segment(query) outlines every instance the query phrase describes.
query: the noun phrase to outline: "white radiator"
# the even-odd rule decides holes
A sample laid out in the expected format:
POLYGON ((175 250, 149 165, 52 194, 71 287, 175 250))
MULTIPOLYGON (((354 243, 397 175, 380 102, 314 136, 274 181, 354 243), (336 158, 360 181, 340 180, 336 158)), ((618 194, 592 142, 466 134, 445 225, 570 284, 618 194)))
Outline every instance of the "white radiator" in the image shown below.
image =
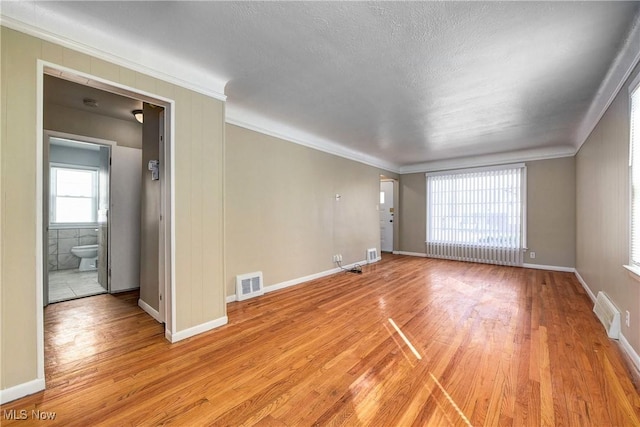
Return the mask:
POLYGON ((600 321, 604 326, 610 338, 618 339, 619 337, 621 325, 620 322, 620 312, 606 294, 602 292, 598 292, 593 311, 594 311, 600 321))
POLYGON ((469 245, 446 243, 438 243, 426 242, 426 254, 428 257, 464 261, 503 265, 514 266, 522 266, 524 262, 524 250, 517 248, 496 247, 476 245, 469 245))

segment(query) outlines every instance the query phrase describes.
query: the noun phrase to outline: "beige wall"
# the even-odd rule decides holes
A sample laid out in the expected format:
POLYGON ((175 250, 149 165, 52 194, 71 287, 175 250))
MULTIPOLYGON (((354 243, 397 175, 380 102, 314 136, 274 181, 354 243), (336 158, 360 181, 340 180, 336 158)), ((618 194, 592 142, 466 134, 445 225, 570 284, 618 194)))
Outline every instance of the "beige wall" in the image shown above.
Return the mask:
POLYGON ((426 178, 424 173, 409 174, 401 175, 400 180, 400 207, 399 224, 400 232, 399 251, 425 254, 426 226, 426 178))
POLYGON ((527 162, 527 222, 528 226, 527 235, 527 245, 529 249, 525 257, 525 263, 543 265, 566 267, 575 267, 575 218, 576 214, 575 199, 576 186, 575 181, 575 157, 570 157, 527 162), (528 254, 533 250, 536 254, 536 258, 532 260, 528 254))
MULTIPOLYGON (((575 259, 575 162, 573 158, 562 158, 527 162, 527 201, 528 245, 531 250, 536 252, 536 259, 526 257, 524 263, 573 268, 575 259)), ((401 211, 400 222, 400 251, 420 253, 425 253, 426 219, 426 178, 424 173, 401 175, 400 182, 401 211)))
POLYGON ((628 215, 629 207, 628 163, 629 159, 629 83, 640 71, 639 66, 632 74, 578 153, 576 166, 577 186, 577 270, 590 289, 595 294, 600 291, 607 293, 624 315, 625 310, 630 311, 631 327, 627 327, 622 321, 622 333, 636 351, 640 354, 640 284, 632 278, 622 266, 629 261, 628 215))
POLYGON ((225 316, 222 244, 223 228, 223 170, 224 106, 223 102, 121 67, 3 27, 1 38, 1 135, 0 207, 1 229, 0 302, 2 310, 0 317, 0 387, 4 389, 35 380, 37 375, 36 334, 37 311, 36 304, 36 193, 37 59, 41 59, 143 91, 175 100, 175 227, 176 327, 177 332, 225 316))
POLYGON ((117 142, 121 146, 142 149, 142 126, 136 122, 121 120, 107 116, 88 112, 81 110, 53 104, 45 104, 45 112, 43 117, 44 129, 84 136, 88 136, 117 142))
POLYGON ((365 260, 367 248, 380 248, 380 232, 378 208, 381 173, 395 178, 394 174, 233 125, 226 125, 225 179, 226 199, 226 286, 228 295, 235 295, 235 275, 263 271, 265 286, 273 285, 329 270, 335 267, 332 261, 333 254, 343 254, 343 265, 365 260), (339 203, 335 199, 336 194, 342 195, 339 203))

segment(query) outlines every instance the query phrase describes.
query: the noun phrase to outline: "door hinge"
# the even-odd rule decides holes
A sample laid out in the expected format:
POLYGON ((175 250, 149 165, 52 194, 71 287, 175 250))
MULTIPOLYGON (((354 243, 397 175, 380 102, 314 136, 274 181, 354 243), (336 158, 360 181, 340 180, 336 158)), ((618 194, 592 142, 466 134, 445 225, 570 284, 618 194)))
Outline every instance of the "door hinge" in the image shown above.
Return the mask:
POLYGON ((111 268, 109 268, 108 273, 109 276, 111 276, 111 268))
POLYGON ((112 159, 110 156, 109 161, 109 165, 112 165, 112 159))
POLYGON ((159 300, 162 301, 162 294, 159 294, 159 300))

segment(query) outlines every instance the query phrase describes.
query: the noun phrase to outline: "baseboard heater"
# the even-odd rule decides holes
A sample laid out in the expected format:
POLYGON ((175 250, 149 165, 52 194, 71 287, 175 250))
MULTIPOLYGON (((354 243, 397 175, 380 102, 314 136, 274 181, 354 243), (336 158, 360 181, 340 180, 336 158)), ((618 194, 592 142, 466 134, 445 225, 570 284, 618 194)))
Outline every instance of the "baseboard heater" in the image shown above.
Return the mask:
POLYGON ((609 337, 615 339, 619 339, 620 329, 621 329, 620 318, 620 312, 607 295, 600 291, 597 295, 596 301, 593 310, 596 315, 605 328, 609 337))

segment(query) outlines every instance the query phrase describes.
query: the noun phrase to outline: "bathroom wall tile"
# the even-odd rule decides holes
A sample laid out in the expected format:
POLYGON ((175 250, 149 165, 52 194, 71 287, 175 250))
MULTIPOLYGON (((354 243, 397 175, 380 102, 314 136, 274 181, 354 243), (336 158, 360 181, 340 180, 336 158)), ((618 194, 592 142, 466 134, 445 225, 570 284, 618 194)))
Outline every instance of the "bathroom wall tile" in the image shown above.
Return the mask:
POLYGON ((49 240, 48 245, 48 253, 49 255, 53 255, 57 254, 57 247, 58 249, 57 243, 57 239, 53 239, 55 240, 49 240))
POLYGON ((58 253, 61 254, 67 254, 71 253, 71 248, 74 246, 78 246, 79 244, 79 240, 76 236, 76 238, 62 238, 58 239, 58 253))
POLYGON ((79 229, 79 233, 78 235, 80 238, 85 237, 97 237, 97 229, 93 228, 86 228, 84 229, 79 229))
POLYGON ((48 257, 48 271, 53 271, 57 270, 57 255, 53 254, 50 254, 48 257))
POLYGON ((70 254, 58 254, 58 270, 71 269, 78 268, 80 263, 80 259, 74 255, 70 254))
POLYGON ((80 236, 79 239, 79 244, 82 245, 88 245, 97 244, 97 236, 80 236))
POLYGON ((79 230, 77 229, 61 229, 59 230, 58 231, 58 237, 59 239, 68 238, 77 238, 79 234, 79 230))
POLYGON ((57 239, 58 237, 58 230, 49 230, 48 233, 48 238, 51 239, 57 239))

